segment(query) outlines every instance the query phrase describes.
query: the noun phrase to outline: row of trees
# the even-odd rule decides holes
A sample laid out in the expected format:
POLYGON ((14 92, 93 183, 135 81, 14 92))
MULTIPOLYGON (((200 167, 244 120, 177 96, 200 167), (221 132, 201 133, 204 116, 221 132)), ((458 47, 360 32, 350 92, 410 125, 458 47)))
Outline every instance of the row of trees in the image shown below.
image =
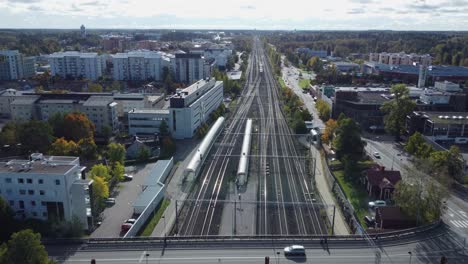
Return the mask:
POLYGON ((318 99, 315 106, 317 110, 319 118, 325 122, 329 120, 331 116, 331 109, 330 105, 325 102, 324 100, 320 99, 318 99))
POLYGON ((240 82, 236 80, 233 80, 229 79, 226 73, 218 70, 219 69, 215 69, 212 74, 213 77, 218 81, 223 81, 224 94, 229 94, 233 97, 237 97, 241 93, 242 89, 240 82))
POLYGON ((428 53, 434 55, 434 64, 468 66, 468 34, 463 32, 456 32, 450 33, 442 32, 438 33, 418 32, 404 32, 364 31, 357 31, 353 32, 324 32, 282 33, 273 33, 269 38, 269 42, 274 44, 282 53, 286 54, 289 60, 294 63, 302 58, 295 52, 298 47, 307 47, 316 50, 326 50, 328 54, 332 53, 336 56, 345 57, 353 53, 387 52, 428 53))
POLYGON ((426 173, 436 178, 442 183, 446 183, 451 180, 455 180, 462 183, 466 183, 467 179, 464 173, 464 161, 459 149, 457 146, 451 146, 449 150, 435 150, 424 138, 419 132, 417 132, 410 136, 404 150, 416 157, 416 166, 426 173))
POLYGON ((303 103, 297 95, 288 87, 282 87, 280 91, 281 91, 281 98, 283 102, 282 107, 283 111, 290 126, 293 129, 294 133, 300 134, 304 134, 308 132, 307 127, 306 129, 305 121, 309 121, 313 119, 313 118, 309 111, 305 108, 303 103))

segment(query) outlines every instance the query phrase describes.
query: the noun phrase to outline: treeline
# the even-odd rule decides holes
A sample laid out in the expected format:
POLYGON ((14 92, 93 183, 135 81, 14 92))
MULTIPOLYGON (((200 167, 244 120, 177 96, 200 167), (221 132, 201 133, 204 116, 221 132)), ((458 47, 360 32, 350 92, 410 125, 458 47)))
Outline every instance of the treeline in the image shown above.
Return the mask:
POLYGON ((100 42, 101 38, 97 35, 93 34, 88 34, 86 38, 81 38, 80 32, 76 31, 72 32, 52 32, 32 31, 28 32, 22 31, 11 31, 0 31, 0 50, 3 49, 18 50, 25 55, 30 56, 44 54, 49 54, 55 52, 60 51, 67 46, 71 46, 75 50, 79 50, 83 47, 91 47, 100 46, 100 42))
POLYGON ((238 96, 241 93, 242 89, 240 82, 236 80, 232 80, 228 78, 226 72, 219 71, 218 69, 215 69, 212 74, 213 77, 218 81, 223 81, 224 94, 228 94, 234 97, 238 96))
POLYGON ((284 53, 290 62, 298 62, 301 57, 295 53, 296 48, 303 47, 307 47, 314 50, 326 50, 330 55, 333 51, 334 56, 346 57, 353 53, 361 53, 366 54, 372 52, 398 52, 430 54, 434 57, 433 64, 437 64, 463 66, 468 66, 468 33, 464 32, 404 32, 382 31, 359 31, 357 32, 310 32, 288 33, 282 32, 281 34, 275 33, 269 36, 269 42, 275 45, 281 53, 284 53))

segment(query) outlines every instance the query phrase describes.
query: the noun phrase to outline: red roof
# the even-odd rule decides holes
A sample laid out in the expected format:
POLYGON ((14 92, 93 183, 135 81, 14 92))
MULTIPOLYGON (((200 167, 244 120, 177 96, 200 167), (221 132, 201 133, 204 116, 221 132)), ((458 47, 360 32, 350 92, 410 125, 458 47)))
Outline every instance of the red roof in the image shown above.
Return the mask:
POLYGON ((377 166, 376 166, 367 170, 367 179, 372 186, 378 186, 382 188, 386 188, 393 187, 401 180, 401 175, 399 171, 389 170, 385 170, 385 167, 377 166))

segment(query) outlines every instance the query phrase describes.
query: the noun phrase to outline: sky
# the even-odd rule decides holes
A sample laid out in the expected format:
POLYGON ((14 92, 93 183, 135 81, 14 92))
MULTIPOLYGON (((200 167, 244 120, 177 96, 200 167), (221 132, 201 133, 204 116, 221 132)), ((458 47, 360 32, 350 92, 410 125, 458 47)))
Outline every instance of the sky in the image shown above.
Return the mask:
POLYGON ((315 30, 468 30, 468 0, 310 0, 239 0, 235 1, 225 0, 0 0, 0 28, 67 28, 78 29, 82 23, 89 29, 97 28, 152 29, 220 29, 315 30))

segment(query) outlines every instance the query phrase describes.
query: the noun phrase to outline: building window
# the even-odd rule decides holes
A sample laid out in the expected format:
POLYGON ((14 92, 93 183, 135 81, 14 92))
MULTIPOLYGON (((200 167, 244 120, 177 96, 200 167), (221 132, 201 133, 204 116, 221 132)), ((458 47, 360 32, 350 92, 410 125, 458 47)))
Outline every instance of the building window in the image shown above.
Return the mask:
POLYGON ((42 201, 41 204, 42 206, 46 206, 46 202, 42 201))
POLYGON ((28 184, 32 184, 32 179, 29 179, 28 177, 27 182, 28 184))
POLYGON ((60 185, 60 180, 55 180, 55 184, 57 185, 60 185))
POLYGON ((19 192, 21 195, 25 195, 26 194, 26 190, 19 190, 19 192))
POLYGON ((35 217, 37 217, 37 213, 35 212, 34 212, 31 214, 35 217))
POLYGON ((45 195, 45 191, 44 190, 40 190, 40 195, 45 195))
POLYGON ((18 181, 18 183, 23 184, 24 183, 24 179, 23 178, 19 178, 18 181))
POLYGON ((47 217, 47 212, 43 212, 42 216, 43 214, 43 217, 47 217))
POLYGON ((12 181, 12 179, 10 178, 6 178, 5 181, 7 183, 11 183, 12 181))
POLYGON ((33 206, 36 206, 36 201, 31 201, 31 205, 33 206))
POLYGON ((24 201, 19 201, 19 205, 20 209, 24 209, 24 201))
POLYGON ((14 201, 13 200, 9 200, 9 202, 10 206, 14 206, 14 201))
POLYGON ((34 190, 28 190, 28 194, 30 195, 34 195, 34 190))
POLYGON ((43 179, 39 179, 38 182, 39 184, 43 184, 43 179))

